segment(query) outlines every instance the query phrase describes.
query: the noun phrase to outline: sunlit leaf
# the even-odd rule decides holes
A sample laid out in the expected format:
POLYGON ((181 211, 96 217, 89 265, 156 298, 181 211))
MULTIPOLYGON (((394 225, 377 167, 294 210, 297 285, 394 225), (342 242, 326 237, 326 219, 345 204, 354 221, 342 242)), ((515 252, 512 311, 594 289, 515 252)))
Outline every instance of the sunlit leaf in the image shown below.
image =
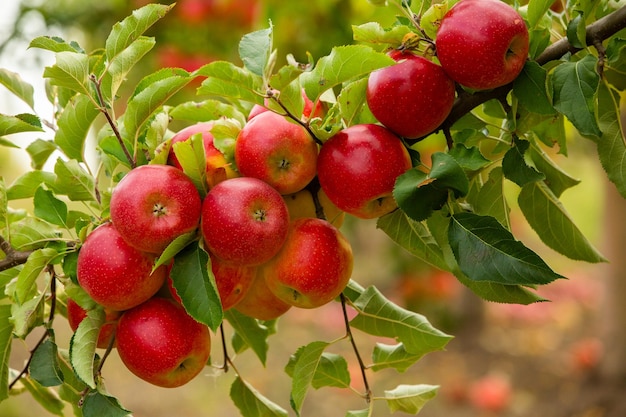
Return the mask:
POLYGON ((20 74, 13 72, 3 68, 0 68, 0 84, 4 85, 11 93, 24 102, 32 109, 34 109, 34 87, 29 83, 23 80, 20 74))
POLYGON ((31 168, 34 170, 41 170, 52 154, 52 153, 58 149, 53 141, 40 139, 36 139, 27 146, 26 150, 29 155, 31 159, 31 168))
POLYGON ((99 114, 99 110, 94 103, 88 96, 82 95, 75 95, 65 107, 58 120, 58 129, 56 132, 54 140, 61 150, 70 158, 82 162, 84 158, 83 152, 86 139, 93 122, 99 114))
POLYGON ((421 385, 400 385, 392 390, 385 390, 385 398, 391 412, 401 411, 406 413, 415 415, 419 413, 422 408, 427 402, 435 397, 439 387, 431 385, 419 384, 421 385))
POLYGON ((7 198, 10 200, 32 198, 41 185, 44 184, 48 186, 53 186, 56 180, 56 174, 45 171, 36 170, 34 171, 28 171, 16 179, 7 190, 7 198))
POLYGON ((60 195, 66 195, 71 201, 97 201, 95 185, 95 180, 92 175, 85 170, 76 160, 63 161, 60 157, 53 168, 56 175, 55 183, 53 187, 55 192, 60 195))
POLYGON ((41 122, 37 116, 30 114, 6 115, 0 113, 0 137, 17 133, 30 132, 42 132, 43 130, 41 122))
POLYGON ((12 341, 13 324, 11 320, 11 305, 5 304, 0 304, 0 402, 8 398, 9 394, 9 359, 11 351, 12 341))
POLYGON ((29 48, 38 48, 46 50, 57 53, 60 52, 85 52, 76 42, 72 41, 68 43, 63 39, 59 37, 55 36, 40 36, 33 39, 29 44, 29 48))
POLYGON ((101 325, 105 322, 105 314, 103 308, 95 308, 87 312, 86 316, 79 324, 70 341, 70 361, 73 369, 82 382, 91 388, 96 389, 95 371, 94 367, 97 343, 101 325))
POLYGON ((557 198, 562 194, 562 192, 580 183, 580 180, 573 178, 560 167, 538 146, 532 146, 529 150, 529 154, 536 168, 545 175, 544 183, 547 185, 557 198))
POLYGON ((41 187, 36 190, 33 200, 34 208, 34 214, 38 217, 53 224, 64 227, 67 227, 67 218, 68 212, 67 205, 62 201, 56 198, 50 190, 41 187))
POLYGON ((23 303, 33 296, 33 294, 36 290, 36 281, 42 271, 51 261, 54 257, 58 255, 57 251, 51 248, 42 248, 44 249, 39 249, 30 254, 23 268, 18 276, 15 294, 17 303, 23 303))
POLYGON ((173 108, 168 114, 173 118, 179 120, 183 120, 193 122, 202 122, 216 120, 222 118, 230 118, 238 120, 242 125, 246 122, 246 118, 238 109, 231 105, 218 100, 209 99, 199 102, 192 102, 190 101, 182 103, 173 108))
POLYGON ((266 69, 270 61, 270 57, 272 53, 273 45, 273 28, 270 21, 270 27, 249 33, 243 36, 240 41, 238 48, 239 56, 243 63, 245 68, 257 75, 262 77, 266 75, 266 69))
POLYGON ((241 100, 258 104, 263 104, 262 94, 264 94, 262 83, 262 78, 246 69, 238 67, 230 62, 222 61, 216 61, 206 65, 198 70, 196 74, 207 77, 202 83, 197 92, 199 94, 222 97, 234 101, 241 100))
POLYGON ((278 405, 271 401, 239 377, 236 377, 231 386, 230 393, 230 397, 243 416, 250 417, 287 417, 288 413, 278 405))
POLYGON ((57 86, 67 88, 76 92, 89 96, 92 90, 89 84, 89 56, 83 53, 63 51, 56 54, 56 64, 45 68, 44 73, 44 77, 50 79, 50 83, 57 86))
POLYGON ((401 44, 405 35, 410 32, 410 27, 403 25, 398 25, 388 29, 383 28, 381 24, 377 22, 367 22, 367 23, 352 26, 353 37, 356 42, 363 43, 383 49, 389 46, 396 47, 401 44))
POLYGON ((488 179, 482 185, 475 196, 467 196, 473 206, 476 213, 478 214, 491 216, 495 218, 504 226, 510 230, 510 221, 509 216, 510 208, 508 203, 504 194, 504 176, 501 167, 496 167, 489 172, 488 179))
POLYGON ((371 369, 375 371, 383 369, 392 368, 400 372, 404 372, 418 361, 424 355, 408 353, 402 343, 394 345, 376 343, 372 355, 373 364, 372 364, 371 369))
POLYGON ((175 143, 172 147, 172 150, 175 154, 185 174, 189 177, 196 187, 203 199, 208 190, 207 179, 206 159, 205 150, 202 134, 198 133, 191 136, 188 140, 175 143))
POLYGON ((527 19, 530 27, 533 28, 539 23, 550 7, 555 0, 529 0, 528 5, 527 19))

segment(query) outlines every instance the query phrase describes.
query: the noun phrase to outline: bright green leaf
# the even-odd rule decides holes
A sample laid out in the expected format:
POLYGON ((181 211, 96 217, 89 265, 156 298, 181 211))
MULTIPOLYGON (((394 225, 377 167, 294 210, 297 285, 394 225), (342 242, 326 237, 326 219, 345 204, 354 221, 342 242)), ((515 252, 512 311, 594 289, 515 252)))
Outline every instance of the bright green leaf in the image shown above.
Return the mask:
POLYGON ((8 211, 8 201, 7 190, 3 179, 0 175, 0 236, 2 236, 6 239, 10 239, 8 227, 10 223, 8 211))
POLYGON ((199 102, 184 102, 170 110, 169 114, 173 119, 182 120, 193 122, 202 122, 216 120, 222 118, 229 118, 237 120, 243 125, 246 121, 246 117, 238 109, 231 105, 218 100, 209 99, 199 102))
POLYGON ((266 70, 269 63, 273 47, 273 28, 270 21, 270 28, 258 30, 244 35, 240 41, 238 48, 239 56, 243 63, 245 68, 257 75, 262 77, 266 75, 266 70))
POLYGON ((0 402, 8 398, 9 394, 9 359, 11 350, 12 342, 13 324, 11 320, 11 305, 4 304, 0 304, 0 402))
POLYGON ((44 184, 50 186, 54 185, 56 178, 56 174, 45 171, 36 170, 34 171, 28 171, 16 179, 7 190, 7 196, 9 200, 32 198, 41 185, 44 184))
POLYGON ((345 416, 346 417, 371 417, 371 409, 365 409, 363 410, 352 410, 347 412, 345 416))
POLYGON ((527 13, 527 17, 528 23, 531 28, 535 28, 539 24, 554 1, 555 0, 529 0, 528 5, 527 13))
POLYGON ((11 243, 16 250, 33 250, 44 247, 50 241, 58 239, 60 236, 56 227, 35 217, 28 216, 10 224, 10 229, 11 243))
POLYGON ((357 26, 353 24, 352 28, 354 41, 370 45, 377 48, 384 49, 390 46, 395 47, 401 45, 405 35, 411 31, 409 27, 405 25, 398 25, 388 29, 383 28, 378 22, 369 22, 357 26))
POLYGON ((449 242, 455 257, 462 272, 474 281, 484 281, 510 285, 527 285, 546 284, 562 277, 551 270, 539 256, 520 242, 514 239, 513 235, 494 218, 490 216, 482 216, 471 213, 461 213, 451 216, 448 234, 449 242))
POLYGON ((12 116, 8 115, 0 114, 0 136, 4 136, 18 133, 29 132, 42 132, 43 130, 41 122, 37 116, 30 114, 20 114, 12 116))
POLYGON ((103 92, 109 100, 115 97, 120 87, 126 79, 131 70, 156 44, 155 38, 141 36, 113 57, 108 64, 106 76, 102 79, 102 88, 103 92))
POLYGON ((205 148, 202 134, 198 133, 191 136, 188 140, 175 143, 172 148, 185 174, 189 177, 196 187, 203 199, 208 191, 205 148))
POLYGON ((233 102, 240 100, 262 105, 264 92, 263 87, 262 78, 246 69, 238 67, 230 62, 222 61, 216 61, 206 65, 198 70, 196 74, 207 77, 197 91, 198 94, 222 97, 233 102))
POLYGON ((84 162, 84 145, 90 129, 94 121, 100 112, 94 103, 88 96, 82 95, 75 95, 64 108, 58 120, 58 128, 55 134, 54 141, 65 154, 68 158, 76 160, 80 162, 84 162))
POLYGON ((91 90, 89 83, 89 56, 83 53, 65 51, 56 53, 56 64, 45 68, 43 76, 49 79, 51 84, 57 86, 67 88, 76 92, 90 96, 91 90))
POLYGON ((349 127, 359 123, 359 119, 363 112, 367 109, 366 98, 367 78, 363 78, 349 83, 343 87, 337 99, 337 103, 339 107, 342 119, 346 127, 349 127))
POLYGON ((34 109, 34 89, 31 84, 23 80, 19 74, 0 67, 0 84, 4 85, 10 92, 28 105, 32 109, 34 109))
POLYGON ((40 36, 33 39, 29 44, 29 48, 37 48, 46 50, 57 53, 60 52, 85 52, 76 42, 67 42, 61 38, 54 36, 40 36))
POLYGON ((288 412, 268 399, 255 389, 244 381, 238 376, 231 385, 230 396, 233 402, 243 416, 250 417, 287 417, 288 412))
POLYGON ((29 373, 31 377, 41 385, 45 387, 57 386, 63 383, 64 377, 59 364, 58 357, 58 349, 54 341, 49 338, 37 347, 37 348, 33 353, 29 367, 29 373))
POLYGON ((26 150, 29 155, 31 159, 31 168, 34 170, 41 170, 52 154, 52 153, 58 149, 54 142, 47 140, 40 139, 36 139, 27 146, 26 150))
POLYGON ((158 258, 153 267, 153 271, 160 267, 160 266, 168 264, 175 256, 192 242, 197 239, 197 233, 195 230, 190 232, 183 234, 175 238, 161 253, 158 258))
POLYGON ((323 352, 328 347, 328 343, 321 341, 316 341, 304 346, 300 347, 294 355, 292 367, 292 376, 291 405, 297 415, 300 415, 305 397, 313 379, 315 374, 323 352))
POLYGON ((40 186, 35 193, 33 201, 34 207, 34 215, 54 225, 65 227, 67 226, 67 217, 68 213, 67 206, 64 202, 56 198, 52 192, 40 186))
POLYGON ((15 294, 17 303, 21 304, 24 303, 33 296, 36 291, 36 281, 43 270, 52 260, 52 259, 58 255, 57 251, 51 248, 43 248, 35 251, 28 256, 28 259, 24 265, 17 278, 17 282, 15 294))
POLYGON ((94 367, 97 343, 98 338, 101 327, 105 321, 105 314, 103 308, 95 308, 87 312, 86 318, 81 321, 73 335, 70 342, 70 361, 73 369, 82 382, 91 388, 96 389, 95 371, 94 367))
POLYGON ((400 385, 392 390, 385 390, 385 398, 391 412, 399 411, 414 415, 419 413, 422 408, 427 402, 435 397, 439 387, 430 385, 421 384, 419 385, 400 385))
POLYGON ((400 372, 404 372, 418 361, 423 355, 410 353, 406 351, 403 344, 389 345, 387 344, 377 343, 372 354, 373 363, 371 368, 374 372, 383 369, 392 368, 400 372))
POLYGON ((56 194, 65 195, 72 201, 97 201, 95 185, 95 180, 92 175, 87 172, 76 160, 63 161, 60 157, 53 168, 56 175, 56 179, 53 188, 56 194))

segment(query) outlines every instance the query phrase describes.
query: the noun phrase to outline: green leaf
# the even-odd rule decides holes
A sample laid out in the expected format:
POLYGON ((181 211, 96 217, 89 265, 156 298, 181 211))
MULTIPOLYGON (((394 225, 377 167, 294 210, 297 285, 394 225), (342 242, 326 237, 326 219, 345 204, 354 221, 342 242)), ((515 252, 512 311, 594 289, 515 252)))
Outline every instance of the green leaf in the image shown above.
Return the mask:
POLYGON ((41 170, 52 154, 52 153, 58 149, 54 142, 47 140, 40 139, 36 139, 27 146, 26 150, 29 155, 31 159, 31 168, 34 170, 41 170))
POLYGON ((95 308, 88 311, 86 317, 81 321, 73 335, 70 342, 70 361, 73 369, 82 382, 91 388, 96 389, 95 371, 94 367, 97 342, 101 326, 105 321, 105 314, 103 308, 95 308))
POLYGON ((52 389, 41 385, 36 380, 27 375, 20 379, 20 383, 26 388, 33 399, 46 410, 50 413, 57 416, 64 417, 64 404, 52 389))
POLYGON ((555 109, 568 118, 581 134, 599 137, 602 133, 597 125, 594 106, 596 92, 599 82, 599 76, 595 69, 597 64, 597 58, 592 55, 587 55, 579 61, 562 63, 554 69, 552 76, 553 92, 553 101, 555 109))
POLYGON ((0 402, 1 402, 9 397, 9 361, 11 350, 12 342, 13 324, 11 320, 11 305, 4 304, 0 304, 0 402))
POLYGON ((514 81, 513 86, 513 90, 520 103, 530 111, 535 113, 549 115, 554 114, 555 110, 547 94, 547 71, 534 61, 528 61, 519 75, 514 81))
MULTIPOLYGON (((323 352, 319 358, 313 377, 309 384, 316 389, 324 387, 348 388, 350 385, 350 374, 348 370, 348 365, 346 360, 343 356, 336 354, 327 352, 323 352)), ((295 354, 291 356, 289 361, 285 368, 285 372, 292 378, 294 378, 294 371, 301 358, 300 352, 305 347, 301 347, 295 354)))
POLYGON ((33 250, 44 247, 50 241, 57 240, 60 236, 56 227, 37 218, 29 216, 16 222, 11 223, 10 228, 11 243, 16 250, 33 250))
POLYGON ((84 162, 84 145, 90 129, 94 121, 100 112, 90 97, 81 94, 73 96, 64 108, 58 120, 58 128, 55 134, 54 141, 65 154, 68 158, 76 160, 80 162, 84 162))
POLYGON ((85 52, 77 43, 73 41, 69 43, 59 37, 53 36, 40 36, 33 39, 29 44, 29 48, 37 48, 46 50, 57 53, 60 52, 85 52))
POLYGON ((30 132, 42 132, 43 130, 41 122, 37 116, 30 114, 8 115, 0 114, 0 137, 17 133, 30 132))
POLYGON ((626 39, 613 37, 615 38, 610 39, 606 47, 606 60, 604 66, 604 75, 610 84, 622 91, 626 88, 626 39))
POLYGON ((218 330, 223 318, 223 313, 221 303, 210 265, 210 259, 207 253, 196 243, 191 243, 176 256, 170 275, 175 289, 188 313, 196 320, 209 326, 214 331, 218 330))
POLYGON ((8 211, 8 199, 7 190, 3 179, 0 175, 0 236, 4 236, 6 240, 10 238, 9 233, 9 227, 10 221, 8 211))
POLYGON ((273 28, 270 21, 270 27, 266 29, 262 29, 245 35, 241 38, 238 48, 239 56, 243 63, 245 68, 254 74, 262 77, 266 75, 266 70, 269 63, 273 47, 273 28))
POLYGON ((47 387, 57 386, 62 384, 64 380, 64 377, 59 364, 58 357, 58 349, 54 341, 49 338, 37 347, 37 348, 33 353, 29 367, 29 375, 42 386, 47 387))
POLYGON ((538 23, 540 23, 542 19, 554 1, 555 0, 529 0, 528 4, 527 15, 528 24, 532 28, 536 27, 538 23))
POLYGON ((197 239, 197 233, 195 230, 190 232, 183 234, 175 238, 163 251, 159 256, 152 269, 153 272, 159 267, 167 264, 181 251, 195 240, 197 239))
POLYGON ((345 83, 367 75, 373 71, 393 64, 393 59, 384 53, 375 51, 371 47, 364 45, 348 45, 342 46, 334 47, 329 55, 318 60, 317 64, 313 70, 302 74, 301 79, 301 83, 305 90, 308 97, 315 102, 322 94, 325 91, 345 83))
POLYGON ((546 284, 562 277, 551 270, 539 256, 520 242, 494 218, 490 216, 482 216, 471 213, 461 213, 451 216, 448 234, 449 242, 455 257, 462 272, 472 280, 498 283, 508 285, 527 285, 546 284))
POLYGON ((229 119, 234 119, 238 121, 243 125, 246 121, 246 116, 232 105, 218 100, 209 99, 199 102, 194 102, 188 101, 180 104, 173 108, 168 114, 173 118, 179 120, 183 120, 193 122, 202 122, 215 120, 223 118, 229 119))
POLYGON ((110 59, 110 62, 108 63, 106 76, 102 79, 102 90, 108 100, 112 100, 116 95, 120 87, 126 79, 131 70, 156 44, 155 38, 140 36, 124 49, 110 59))
POLYGON ((435 397, 439 387, 431 385, 419 384, 421 385, 400 385, 392 390, 385 390, 385 397, 389 408, 392 413, 398 411, 414 415, 419 413, 422 408, 427 402, 435 397))
POLYGON ((603 133, 597 143, 598 154, 602 166, 606 172, 610 181, 615 185, 622 196, 626 199, 626 139, 624 136, 624 128, 620 114, 620 99, 618 93, 609 89, 609 88, 604 82, 599 86, 598 97, 598 105, 599 123, 602 129, 603 133))
MULTIPOLYGON (((461 143, 455 143, 453 147, 449 150, 449 155, 453 157, 463 170, 472 171, 477 171, 485 167, 491 163, 491 161, 483 156, 480 150, 477 146, 468 147, 461 143)), ((464 188, 465 184, 463 184, 464 188)))
POLYGON ((365 409, 363 410, 352 410, 347 412, 345 416, 346 417, 371 417, 371 409, 365 409))
POLYGON ((63 374, 64 382, 58 389, 59 397, 64 401, 72 405, 75 417, 82 417, 82 409, 80 405, 83 397, 83 393, 87 387, 77 376, 70 364, 69 353, 66 349, 59 349, 59 365, 63 374))
POLYGON ((383 369, 392 368, 399 372, 404 372, 418 361, 423 355, 408 353, 402 343, 394 345, 376 343, 375 347, 372 354, 373 363, 370 368, 374 371, 378 371, 383 369))
POLYGON ((313 380, 315 374, 322 354, 329 344, 322 341, 316 341, 299 348, 290 361, 291 373, 293 380, 291 394, 291 405, 297 415, 300 415, 303 403, 310 385, 313 380))
POLYGON ((534 168, 528 165, 524 156, 530 145, 528 141, 514 137, 514 142, 512 147, 506 152, 502 161, 502 168, 504 176, 521 187, 527 184, 545 179, 545 176, 534 168))
POLYGON ((452 337, 434 328, 424 316, 404 309, 385 298, 376 287, 368 287, 352 304, 358 313, 350 322, 351 326, 372 335, 392 338, 403 343, 407 351, 416 355, 423 355, 430 352, 443 349, 452 337))
POLYGON ((0 67, 0 84, 4 85, 10 92, 28 105, 32 109, 34 109, 34 87, 29 83, 23 80, 19 74, 0 67))
POLYGON ((495 218, 504 226, 510 230, 510 221, 509 216, 510 208, 504 194, 504 176, 501 167, 496 167, 489 172, 489 178, 484 182, 475 196, 469 195, 468 199, 474 207, 474 211, 478 214, 491 216, 495 218))
POLYGON ((363 113, 369 110, 366 103, 366 98, 367 78, 363 78, 349 83, 343 87, 337 99, 337 104, 339 107, 342 119, 346 127, 348 127, 360 123, 360 119, 363 113))
POLYGON ((82 413, 83 417, 124 417, 130 415, 131 412, 122 407, 118 400, 112 396, 106 395, 96 390, 92 390, 85 396, 82 408, 82 413))
POLYGON ((457 197, 466 195, 469 190, 469 182, 465 173, 457 161, 449 153, 437 152, 432 155, 432 167, 428 175, 416 169, 409 170, 397 178, 393 193, 398 205, 408 216, 417 221, 426 220, 434 210, 440 209, 447 200, 449 191, 453 192, 457 197))
POLYGON ((30 254, 23 268, 18 275, 15 293, 17 303, 22 304, 29 300, 36 292, 36 281, 39 276, 45 267, 58 255, 57 251, 51 248, 42 248, 44 249, 39 249, 30 254))
POLYGON ((156 111, 164 104, 175 94, 188 84, 193 79, 188 72, 180 69, 164 68, 143 78, 128 103, 124 118, 124 126, 129 137, 134 138, 139 137, 143 127, 151 116, 156 111))
POLYGON ((67 227, 67 217, 68 213, 67 206, 64 202, 56 198, 52 192, 40 186, 35 193, 33 202, 34 206, 34 215, 48 222, 58 226, 67 227))
POLYGON ((538 146, 532 146, 529 150, 529 154, 534 164, 545 176, 544 183, 547 185, 557 198, 567 189, 576 185, 581 182, 563 171, 561 167, 557 166, 547 154, 538 146))
POLYGON ((7 190, 7 196, 9 200, 32 198, 41 185, 44 184, 50 186, 54 185, 56 178, 56 174, 45 171, 34 170, 36 171, 28 171, 16 179, 7 190))
POLYGON ((240 100, 263 105, 263 95, 264 95, 262 78, 246 69, 238 67, 230 62, 222 61, 215 61, 204 66, 197 71, 198 75, 207 77, 202 83, 196 92, 199 94, 222 97, 232 102, 240 100))
POLYGON ((43 76, 49 79, 51 84, 61 87, 67 88, 76 92, 90 96, 91 90, 89 83, 89 56, 83 53, 63 51, 56 54, 56 64, 45 68, 43 76))
POLYGON ((383 49, 389 46, 396 47, 402 44, 404 36, 411 31, 409 27, 405 25, 398 25, 388 29, 383 28, 381 24, 377 22, 369 22, 359 25, 353 25, 352 28, 354 41, 371 45, 371 46, 383 49))
POLYGON ((230 397, 243 416, 250 417, 287 417, 288 412, 265 397, 259 392, 240 378, 236 377, 231 386, 230 397))
POLYGON ((568 22, 566 33, 568 41, 573 47, 581 49, 586 46, 586 33, 585 20, 582 12, 578 10, 574 10, 576 16, 568 22))
POLYGON ((400 210, 397 210, 378 219, 377 227, 387 234, 392 240, 416 257, 430 265, 436 268, 446 270, 447 266, 441 249, 424 224, 413 220, 400 210))
POLYGON ((235 331, 237 337, 242 343, 241 348, 236 348, 237 354, 247 347, 250 347, 264 366, 266 363, 269 346, 267 340, 272 331, 267 326, 256 320, 239 312, 235 309, 229 309, 224 312, 225 318, 231 325, 235 331))
POLYGON ((571 259, 594 263, 607 261, 585 237, 569 215, 559 200, 543 182, 536 182, 524 186, 519 194, 518 201, 521 210, 528 222, 546 245, 571 259))
POLYGON ((208 191, 207 179, 206 158, 203 138, 201 133, 190 136, 189 140, 175 143, 172 148, 185 174, 189 177, 196 187, 203 199, 208 191))
POLYGON ((56 194, 65 195, 72 201, 98 201, 95 186, 95 180, 92 175, 87 172, 76 160, 63 161, 60 157, 53 168, 56 175, 55 183, 53 188, 56 194))

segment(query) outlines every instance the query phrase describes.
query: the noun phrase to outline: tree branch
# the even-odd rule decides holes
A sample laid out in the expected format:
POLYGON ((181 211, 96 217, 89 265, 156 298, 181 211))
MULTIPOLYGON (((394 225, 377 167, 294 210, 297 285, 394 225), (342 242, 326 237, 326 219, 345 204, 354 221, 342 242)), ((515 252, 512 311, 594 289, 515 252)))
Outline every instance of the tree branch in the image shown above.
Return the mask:
POLYGON ((0 236, 0 250, 5 253, 5 258, 0 259, 0 271, 3 271, 25 263, 32 252, 33 251, 18 251, 13 248, 8 241, 4 239, 4 237, 0 236))

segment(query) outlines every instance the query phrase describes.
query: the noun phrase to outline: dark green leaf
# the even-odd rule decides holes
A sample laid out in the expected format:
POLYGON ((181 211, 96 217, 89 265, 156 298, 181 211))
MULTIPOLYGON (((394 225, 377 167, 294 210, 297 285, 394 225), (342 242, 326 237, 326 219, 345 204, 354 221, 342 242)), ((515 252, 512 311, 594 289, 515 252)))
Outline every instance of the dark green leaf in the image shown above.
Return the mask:
POLYGON ((83 417, 124 417, 130 415, 130 411, 124 409, 116 398, 103 394, 97 390, 92 390, 85 396, 82 408, 83 417))
POLYGON ((510 207, 506 200, 504 193, 504 176, 501 167, 496 167, 489 172, 489 177, 482 185, 475 196, 471 195, 468 198, 473 206, 476 213, 478 214, 491 216, 495 218, 510 231, 510 222, 509 217, 510 207))
POLYGON ((264 366, 266 364, 268 348, 269 348, 267 340, 272 331, 267 326, 256 320, 239 312, 235 309, 230 309, 224 312, 226 318, 236 332, 236 336, 242 342, 235 347, 238 353, 249 346, 259 359, 264 366))
POLYGON ((29 367, 29 373, 31 377, 41 385, 45 387, 57 386, 63 383, 64 377, 59 364, 58 357, 58 350, 57 346, 52 340, 48 338, 41 344, 37 348, 33 353, 29 367))
POLYGON ((0 402, 1 402, 9 397, 9 361, 11 350, 12 342, 13 324, 11 318, 11 305, 3 304, 0 307, 0 402))
POLYGON ((558 166, 552 160, 539 146, 530 146, 529 154, 534 164, 545 176, 544 183, 547 185, 557 198, 567 189, 572 187, 580 183, 580 180, 574 178, 565 172, 558 166))
POLYGON ((530 145, 528 141, 520 139, 516 137, 513 145, 506 153, 502 161, 502 168, 504 176, 521 187, 529 183, 539 181, 545 178, 545 176, 534 168, 529 166, 525 160, 524 156, 530 145))
POLYGON ((222 322, 223 314, 221 303, 210 265, 209 255, 196 243, 191 243, 175 257, 174 264, 170 273, 174 287, 188 313, 198 321, 207 325, 215 332, 222 322))
POLYGON ((576 16, 568 22, 566 33, 568 41, 573 47, 583 49, 586 45, 586 35, 585 20, 582 12, 575 9, 576 16))
POLYGON ((479 281, 493 282, 508 285, 527 285, 546 284, 562 277, 551 270, 539 256, 520 242, 494 218, 490 216, 482 216, 470 213, 460 213, 451 216, 448 234, 449 242, 455 257, 462 272, 472 280, 479 281))
POLYGON ((483 156, 479 148, 475 146, 467 148, 463 143, 455 143, 451 150, 449 151, 449 155, 453 157, 462 169, 469 171, 477 171, 485 167, 491 163, 491 161, 483 156))
POLYGON ((550 115, 556 113, 547 94, 547 86, 546 81, 548 72, 534 61, 528 61, 519 75, 515 80, 513 84, 513 90, 520 103, 530 111, 536 113, 550 115))
POLYGON ((613 37, 609 41, 606 48, 606 60, 604 66, 604 75, 611 85, 622 91, 626 88, 626 39, 613 37))
POLYGON ((231 385, 230 396, 233 402, 243 416, 250 417, 287 417, 288 413, 282 408, 268 399, 255 389, 237 376, 231 385))
POLYGON ((385 391, 385 397, 389 408, 392 413, 398 411, 414 415, 419 413, 425 403, 432 399, 436 396, 439 387, 437 386, 420 384, 421 385, 400 385, 394 389, 385 391))

